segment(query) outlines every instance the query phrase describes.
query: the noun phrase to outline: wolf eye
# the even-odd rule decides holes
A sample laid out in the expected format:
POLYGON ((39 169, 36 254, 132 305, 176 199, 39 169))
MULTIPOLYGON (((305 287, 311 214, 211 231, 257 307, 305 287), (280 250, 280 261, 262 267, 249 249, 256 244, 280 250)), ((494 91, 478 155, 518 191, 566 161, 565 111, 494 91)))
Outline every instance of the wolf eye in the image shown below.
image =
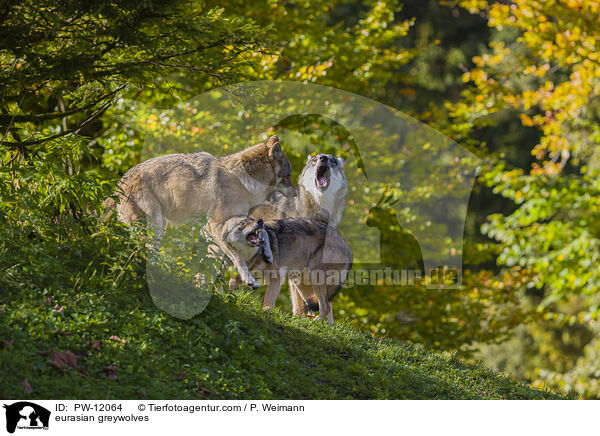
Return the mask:
POLYGON ((332 157, 330 158, 331 166, 336 166, 338 163, 336 159, 337 158, 332 157))

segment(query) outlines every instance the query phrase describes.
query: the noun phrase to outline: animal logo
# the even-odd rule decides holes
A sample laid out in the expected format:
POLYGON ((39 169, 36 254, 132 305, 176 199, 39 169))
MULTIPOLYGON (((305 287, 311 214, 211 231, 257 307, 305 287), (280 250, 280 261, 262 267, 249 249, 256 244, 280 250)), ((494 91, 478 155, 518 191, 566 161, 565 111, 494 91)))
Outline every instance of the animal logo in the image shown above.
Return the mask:
POLYGON ((51 412, 43 407, 31 402, 21 401, 23 402, 17 402, 10 405, 4 405, 6 417, 6 428, 9 433, 14 433, 17 428, 22 429, 48 429, 51 412))

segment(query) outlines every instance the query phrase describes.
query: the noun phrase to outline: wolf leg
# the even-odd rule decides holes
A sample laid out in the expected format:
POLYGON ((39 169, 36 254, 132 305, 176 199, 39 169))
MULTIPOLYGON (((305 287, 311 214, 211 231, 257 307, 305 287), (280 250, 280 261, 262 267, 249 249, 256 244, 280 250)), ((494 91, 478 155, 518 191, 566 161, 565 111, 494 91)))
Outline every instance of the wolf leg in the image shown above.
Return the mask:
POLYGON ((298 315, 306 314, 310 312, 317 312, 319 309, 317 297, 311 281, 311 273, 307 270, 303 270, 298 282, 295 283, 295 289, 299 297, 299 302, 301 303, 298 308, 298 315))
POLYGON ((208 242, 207 249, 207 257, 215 260, 222 275, 227 267, 227 257, 224 253, 216 243, 210 231, 208 224, 205 224, 202 228, 200 233, 204 239, 208 242))
POLYGON ((258 289, 260 286, 252 276, 244 260, 241 256, 236 250, 232 248, 224 241, 219 238, 213 238, 213 240, 217 245, 225 254, 232 262, 234 266, 240 275, 241 280, 249 286, 254 289, 258 289))
POLYGON ((168 223, 166 218, 163 216, 161 207, 159 202, 150 190, 144 190, 142 197, 135 200, 131 197, 125 204, 127 211, 127 219, 130 221, 136 217, 135 211, 139 209, 146 217, 147 228, 150 237, 147 246, 150 251, 151 256, 158 254, 161 240, 165 232, 168 223))
POLYGON ((290 295, 293 308, 293 315, 298 316, 306 313, 306 309, 304 300, 298 288, 298 286, 294 280, 289 280, 290 295))
POLYGON ((243 257, 220 236, 223 229, 223 223, 210 222, 203 228, 203 232, 207 232, 211 239, 231 261, 239 274, 242 281, 253 289, 258 289, 260 286, 250 272, 243 257))
POLYGON ((272 264, 273 262, 273 255, 268 237, 267 232, 263 232, 263 236, 265 240, 265 244, 261 249, 262 256, 264 261, 268 264, 272 264))
POLYGON ((221 224, 209 224, 208 228, 206 229, 212 238, 212 240, 225 254, 229 258, 240 275, 241 280, 253 289, 257 289, 261 286, 258 283, 250 273, 245 261, 241 255, 225 241, 220 237, 222 228, 221 224))
POLYGON ((328 321, 330 324, 334 324, 333 316, 332 303, 330 302, 328 302, 328 321))
POLYGON ((263 306, 264 310, 268 310, 274 307, 276 299, 280 292, 283 281, 284 275, 280 271, 271 268, 265 270, 265 275, 267 282, 267 286, 263 306))
POLYGON ((327 320, 329 323, 333 324, 333 320, 332 307, 331 303, 327 299, 327 291, 325 286, 316 286, 316 292, 317 296, 319 305, 319 311, 320 313, 319 318, 323 321, 327 320))
POLYGON ((167 228, 168 222, 162 215, 161 210, 157 211, 155 216, 152 216, 151 223, 152 237, 155 242, 159 244, 167 228))
POLYGON ((162 238, 165 232, 167 225, 167 220, 162 215, 160 209, 153 211, 148 222, 148 227, 149 237, 146 246, 149 250, 150 262, 154 263, 158 258, 162 238))
POLYGON ((215 240, 217 244, 232 262, 234 266, 240 275, 241 280, 249 286, 254 289, 258 289, 260 286, 251 274, 244 260, 239 253, 230 247, 229 247, 227 243, 223 241, 215 240))

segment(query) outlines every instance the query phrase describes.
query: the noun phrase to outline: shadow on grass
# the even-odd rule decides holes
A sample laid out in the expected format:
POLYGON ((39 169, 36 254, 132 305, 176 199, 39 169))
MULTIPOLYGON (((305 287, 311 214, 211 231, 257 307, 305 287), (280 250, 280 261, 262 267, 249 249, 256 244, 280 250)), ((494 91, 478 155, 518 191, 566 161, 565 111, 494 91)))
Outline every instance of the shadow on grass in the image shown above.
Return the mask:
POLYGON ((279 311, 263 312, 255 294, 213 294, 205 311, 190 320, 185 321, 171 317, 153 306, 149 295, 126 299, 126 289, 104 307, 84 305, 60 318, 50 317, 35 323, 20 322, 16 315, 11 323, 0 321, 0 335, 7 340, 16 340, 13 346, 0 349, 3 365, 2 383, 5 398, 23 398, 22 380, 27 378, 35 390, 24 398, 137 399, 234 399, 463 399, 486 398, 557 398, 551 394, 536 391, 495 374, 489 369, 430 353, 420 347, 393 340, 382 340, 366 335, 343 323, 330 326, 317 321, 298 318, 279 311), (48 363, 49 355, 40 352, 71 350, 77 358, 77 368, 56 368, 48 363), (89 314, 97 310, 114 312, 112 316, 93 321, 89 314), (68 336, 55 327, 69 325, 68 336))

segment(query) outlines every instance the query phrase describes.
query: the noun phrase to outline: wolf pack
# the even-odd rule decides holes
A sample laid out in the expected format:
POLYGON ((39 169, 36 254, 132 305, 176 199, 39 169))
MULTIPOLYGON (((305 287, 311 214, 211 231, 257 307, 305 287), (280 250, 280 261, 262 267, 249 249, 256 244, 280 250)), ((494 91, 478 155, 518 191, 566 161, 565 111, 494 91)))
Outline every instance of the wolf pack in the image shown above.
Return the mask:
POLYGON ((168 226, 185 224, 201 216, 206 216, 205 232, 213 247, 213 251, 230 260, 244 283, 255 289, 261 286, 254 276, 260 272, 260 280, 265 286, 264 309, 273 308, 284 281, 288 281, 294 316, 318 310, 320 319, 333 323, 332 301, 347 279, 353 260, 352 250, 336 228, 341 222, 347 200, 348 186, 344 170, 345 159, 324 153, 309 155, 295 187, 291 179, 292 167, 276 135, 272 135, 268 140, 229 155, 217 157, 205 152, 164 155, 147 160, 133 167, 123 175, 114 194, 104 202, 105 218, 115 209, 119 220, 130 226, 142 219, 151 229, 155 242, 159 242, 168 226))

